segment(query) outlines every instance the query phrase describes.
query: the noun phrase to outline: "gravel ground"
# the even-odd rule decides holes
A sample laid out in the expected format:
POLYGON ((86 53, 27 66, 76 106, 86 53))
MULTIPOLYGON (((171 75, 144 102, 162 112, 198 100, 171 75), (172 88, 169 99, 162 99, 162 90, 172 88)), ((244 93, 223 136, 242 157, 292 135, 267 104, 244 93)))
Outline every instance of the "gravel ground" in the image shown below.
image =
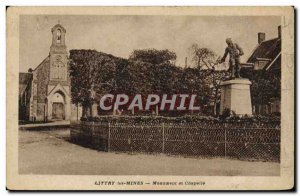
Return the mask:
POLYGON ((69 175, 165 175, 206 176, 273 176, 280 175, 280 164, 267 162, 253 162, 234 160, 219 158, 208 159, 194 158, 188 158, 177 156, 169 156, 162 154, 155 155, 143 154, 135 154, 108 152, 101 152, 83 147, 73 144, 68 141, 70 132, 69 129, 58 129, 47 131, 41 131, 19 130, 19 174, 46 174, 69 175))

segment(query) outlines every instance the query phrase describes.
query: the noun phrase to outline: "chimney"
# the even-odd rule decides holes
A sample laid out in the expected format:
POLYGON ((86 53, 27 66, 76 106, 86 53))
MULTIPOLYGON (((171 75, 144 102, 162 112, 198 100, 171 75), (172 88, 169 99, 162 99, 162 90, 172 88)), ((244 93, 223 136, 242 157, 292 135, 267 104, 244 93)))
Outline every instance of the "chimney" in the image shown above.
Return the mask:
POLYGON ((278 38, 281 38, 281 26, 282 25, 278 26, 278 38))
POLYGON ((259 32, 258 35, 258 44, 261 44, 264 40, 265 42, 265 33, 259 32))

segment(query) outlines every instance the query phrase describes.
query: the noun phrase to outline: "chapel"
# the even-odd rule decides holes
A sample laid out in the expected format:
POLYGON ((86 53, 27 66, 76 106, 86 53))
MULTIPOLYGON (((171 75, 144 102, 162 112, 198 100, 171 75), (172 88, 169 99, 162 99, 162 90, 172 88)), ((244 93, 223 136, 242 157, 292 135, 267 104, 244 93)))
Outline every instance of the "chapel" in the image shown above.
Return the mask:
POLYGON ((52 39, 52 43, 50 47, 49 55, 34 69, 29 69, 27 73, 19 73, 19 120, 34 121, 48 121, 67 120, 71 120, 71 109, 70 80, 68 72, 68 55, 65 40, 66 30, 61 24, 57 24, 51 29, 52 39))

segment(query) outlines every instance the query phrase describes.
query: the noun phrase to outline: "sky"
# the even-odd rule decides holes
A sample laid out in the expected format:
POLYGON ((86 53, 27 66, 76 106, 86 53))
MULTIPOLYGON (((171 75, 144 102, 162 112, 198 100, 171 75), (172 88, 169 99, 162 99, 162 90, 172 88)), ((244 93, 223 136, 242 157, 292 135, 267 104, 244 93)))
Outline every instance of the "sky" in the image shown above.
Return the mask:
POLYGON ((201 47, 205 47, 209 48, 219 56, 223 56, 226 46, 225 39, 229 37, 243 49, 245 54, 240 60, 244 63, 258 44, 257 37, 258 32, 262 32, 266 33, 266 39, 271 39, 278 36, 278 32, 277 28, 280 24, 280 17, 276 16, 217 16, 140 16, 120 16, 114 15, 110 16, 104 15, 90 16, 78 15, 74 16, 52 15, 20 15, 20 72, 26 72, 30 68, 36 68, 49 53, 52 39, 51 28, 58 23, 65 27, 66 31, 66 42, 67 50, 76 49, 94 49, 98 51, 111 54, 115 56, 126 58, 136 49, 145 49, 149 48, 162 49, 167 49, 176 53, 177 56, 176 65, 180 66, 184 66, 186 56, 188 59, 188 65, 191 66, 191 56, 189 50, 192 44, 196 43, 201 47))

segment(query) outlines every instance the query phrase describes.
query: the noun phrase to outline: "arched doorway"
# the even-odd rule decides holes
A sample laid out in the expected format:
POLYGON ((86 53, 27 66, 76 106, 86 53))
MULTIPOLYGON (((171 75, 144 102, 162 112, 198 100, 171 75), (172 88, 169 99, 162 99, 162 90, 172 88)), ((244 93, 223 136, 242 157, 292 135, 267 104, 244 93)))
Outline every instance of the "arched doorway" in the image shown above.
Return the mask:
POLYGON ((64 96, 61 92, 57 92, 53 94, 51 102, 52 102, 52 119, 55 120, 64 120, 65 118, 65 100, 64 96))
POLYGON ((60 84, 57 84, 53 89, 53 86, 49 86, 47 87, 52 89, 49 93, 46 99, 46 107, 45 111, 47 111, 47 113, 45 119, 52 121, 59 120, 70 120, 71 108, 71 99, 69 95, 69 89, 67 85, 65 88, 60 84))

